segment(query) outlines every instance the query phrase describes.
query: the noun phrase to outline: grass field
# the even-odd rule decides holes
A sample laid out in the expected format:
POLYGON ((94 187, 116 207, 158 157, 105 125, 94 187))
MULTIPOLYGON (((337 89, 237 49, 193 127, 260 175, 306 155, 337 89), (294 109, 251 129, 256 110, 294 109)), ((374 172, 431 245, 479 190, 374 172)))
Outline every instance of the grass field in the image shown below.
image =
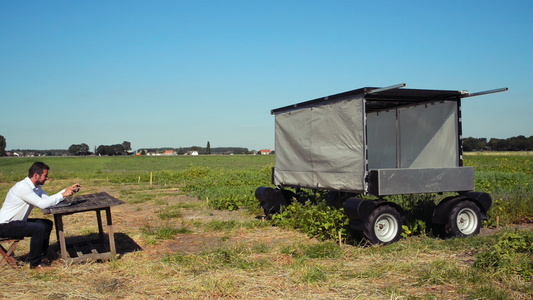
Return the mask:
MULTIPOLYGON (((253 194, 257 186, 270 184, 270 169, 274 162, 274 156, 121 157, 0 158, 0 203, 12 184, 24 177, 32 161, 41 160, 51 166, 50 179, 44 187, 49 193, 75 182, 83 185, 82 193, 107 192, 127 203, 113 208, 118 256, 113 261, 75 265, 63 265, 55 252, 49 254, 54 268, 44 272, 31 271, 27 266, 17 270, 2 268, 0 298, 28 299, 34 297, 49 299, 205 299, 222 298, 245 299, 533 299, 533 232, 530 225, 533 214, 533 155, 465 155, 465 163, 476 169, 476 190, 489 192, 495 201, 485 228, 479 236, 463 239, 437 239, 423 234, 408 237, 389 246, 370 246, 363 244, 340 244, 334 239, 319 240, 289 227, 277 227, 257 216, 263 215, 253 194)), ((70 241, 92 238, 97 231, 91 212, 64 217, 66 234, 70 241)), ((17 258, 23 261, 29 250, 29 239, 22 241, 16 253, 17 258)), ((41 210, 34 209, 32 216, 43 217, 41 210)), ((58 250, 57 242, 52 234, 52 248, 58 250)))

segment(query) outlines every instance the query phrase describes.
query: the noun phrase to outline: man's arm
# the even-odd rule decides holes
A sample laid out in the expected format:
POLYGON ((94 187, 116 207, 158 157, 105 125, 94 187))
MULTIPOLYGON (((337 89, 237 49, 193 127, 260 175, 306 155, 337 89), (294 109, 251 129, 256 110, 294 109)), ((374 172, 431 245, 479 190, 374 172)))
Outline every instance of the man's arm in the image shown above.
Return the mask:
POLYGON ((27 203, 34 206, 38 207, 42 209, 55 205, 64 199, 62 193, 66 192, 63 190, 56 194, 50 196, 43 191, 39 187, 40 197, 30 186, 24 185, 26 186, 22 186, 15 191, 14 192, 15 195, 27 203))
POLYGON ((43 191, 41 187, 38 188, 37 192, 33 190, 31 186, 26 185, 21 187, 16 190, 15 195, 17 196, 27 203, 40 208, 44 209, 57 204, 66 198, 72 195, 78 191, 81 185, 75 184, 66 188, 55 194, 50 196, 43 191))
POLYGON ((62 196, 66 198, 67 197, 71 196, 76 193, 78 192, 81 187, 81 185, 77 183, 73 185, 68 187, 60 192, 61 194, 62 192, 62 196))

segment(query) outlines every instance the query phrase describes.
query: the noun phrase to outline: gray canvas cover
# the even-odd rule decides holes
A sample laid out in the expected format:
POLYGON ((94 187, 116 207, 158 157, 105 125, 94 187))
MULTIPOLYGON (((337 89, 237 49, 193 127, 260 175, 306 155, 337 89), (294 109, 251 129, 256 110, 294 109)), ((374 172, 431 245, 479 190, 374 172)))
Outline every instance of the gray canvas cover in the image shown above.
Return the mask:
POLYGON ((299 186, 303 188, 312 188, 361 192, 365 191, 364 111, 364 102, 362 97, 358 97, 328 102, 316 106, 299 108, 275 114, 275 143, 276 157, 273 181, 275 185, 290 186, 299 186))
POLYGON ((391 168, 447 168, 459 166, 459 131, 457 101, 437 101, 367 114, 368 138, 368 158, 369 170, 391 168))

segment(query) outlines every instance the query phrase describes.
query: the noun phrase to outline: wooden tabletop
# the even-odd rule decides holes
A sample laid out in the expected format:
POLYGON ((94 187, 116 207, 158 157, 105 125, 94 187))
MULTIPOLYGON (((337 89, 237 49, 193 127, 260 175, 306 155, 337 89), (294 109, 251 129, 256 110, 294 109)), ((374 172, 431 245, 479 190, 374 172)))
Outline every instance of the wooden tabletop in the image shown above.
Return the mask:
POLYGON ((115 198, 104 192, 91 194, 79 195, 72 196, 61 202, 57 206, 50 207, 42 210, 44 215, 55 214, 68 214, 105 208, 112 206, 120 205, 126 203, 115 198), (62 206, 68 203, 68 206, 62 206))

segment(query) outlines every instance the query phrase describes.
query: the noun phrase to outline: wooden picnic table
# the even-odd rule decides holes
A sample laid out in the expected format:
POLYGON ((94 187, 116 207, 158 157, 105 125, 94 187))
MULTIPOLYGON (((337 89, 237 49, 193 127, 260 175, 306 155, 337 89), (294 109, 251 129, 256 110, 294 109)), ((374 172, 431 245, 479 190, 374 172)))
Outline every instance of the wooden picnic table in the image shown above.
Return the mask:
POLYGON ((124 204, 124 202, 111 196, 104 192, 98 193, 72 196, 53 207, 43 209, 44 215, 53 214, 55 222, 57 239, 59 243, 61 253, 61 257, 65 263, 78 263, 90 260, 103 260, 115 257, 116 251, 114 236, 114 232, 111 214, 111 206, 124 204), (74 251, 78 257, 72 257, 67 251, 67 247, 65 239, 63 221, 63 216, 87 211, 95 211, 99 233, 99 240, 100 244, 105 246, 104 234, 102 224, 101 211, 105 211, 108 231, 109 251, 105 252, 99 252, 97 246, 91 243, 87 244, 90 249, 90 253, 83 253, 81 247, 76 244, 73 245, 74 251))

